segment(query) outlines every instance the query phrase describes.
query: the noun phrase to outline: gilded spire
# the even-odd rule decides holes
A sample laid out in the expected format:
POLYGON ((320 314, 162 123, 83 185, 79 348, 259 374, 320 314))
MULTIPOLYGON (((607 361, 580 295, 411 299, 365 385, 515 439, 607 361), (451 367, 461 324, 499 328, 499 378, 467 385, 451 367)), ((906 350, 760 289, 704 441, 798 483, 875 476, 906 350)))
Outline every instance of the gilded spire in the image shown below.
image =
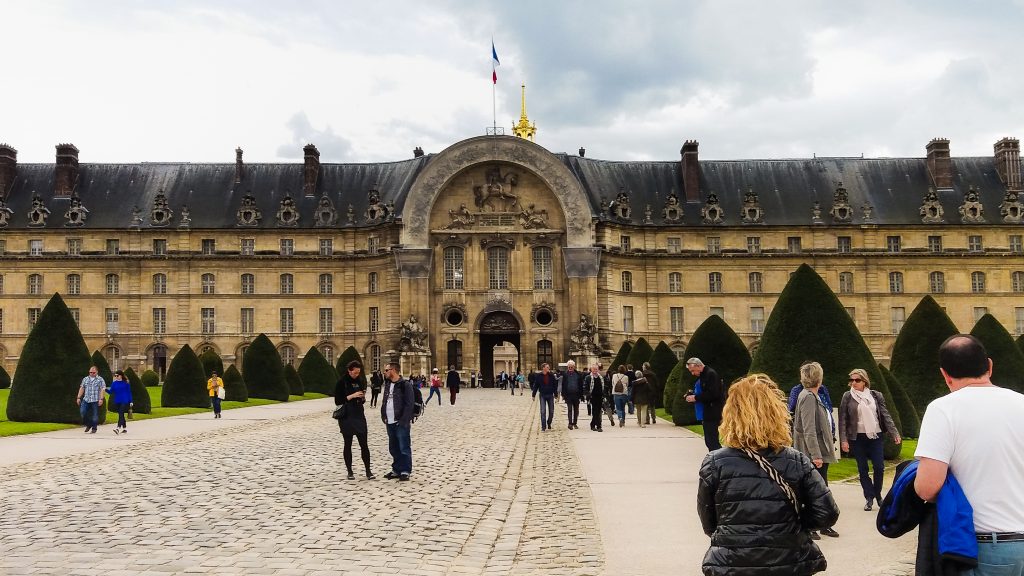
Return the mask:
POLYGON ((521 108, 521 116, 518 123, 513 126, 513 134, 518 137, 534 141, 536 130, 536 125, 529 122, 527 115, 525 96, 525 84, 521 86, 522 91, 521 108))

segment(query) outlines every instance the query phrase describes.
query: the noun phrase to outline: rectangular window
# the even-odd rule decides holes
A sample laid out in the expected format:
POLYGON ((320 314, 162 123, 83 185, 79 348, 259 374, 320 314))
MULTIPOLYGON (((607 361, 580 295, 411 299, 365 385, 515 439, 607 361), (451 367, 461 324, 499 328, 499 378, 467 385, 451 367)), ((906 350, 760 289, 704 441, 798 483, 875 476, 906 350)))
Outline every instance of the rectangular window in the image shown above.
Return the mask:
POLYGON ((240 284, 241 284, 240 288, 241 294, 246 295, 251 295, 255 293, 254 289, 255 279, 253 274, 246 273, 241 275, 240 284))
POLYGON ((747 236, 747 249, 748 253, 753 254, 759 254, 761 251, 761 238, 756 236, 747 236))
POLYGON ((765 319, 765 312, 763 307, 750 307, 750 326, 751 332, 758 334, 762 333, 764 329, 765 319))
POLYGON ((983 243, 981 235, 970 235, 968 238, 968 250, 971 252, 983 252, 983 243))
POLYGON ((78 238, 68 238, 67 241, 67 251, 69 256, 81 256, 82 239, 78 238))
POLYGON ((677 237, 669 237, 667 241, 667 252, 672 254, 676 254, 681 252, 681 238, 677 237))
POLYGON ((80 308, 69 308, 69 310, 75 323, 80 326, 80 308))
POLYGON ((891 328, 893 334, 899 334, 906 320, 905 311, 905 307, 891 307, 891 328))
POLYGON ((280 332, 284 334, 289 334, 294 332, 294 308, 280 308, 280 332))
POLYGON ((379 329, 379 307, 370 307, 368 315, 369 323, 369 332, 377 332, 379 329))
POLYGON ((974 322, 977 323, 984 315, 988 314, 988 307, 973 307, 974 322))
MULTIPOLYGON (((1015 334, 1019 335, 1024 334, 1024 307, 1015 307, 1015 334)), ((0 311, 0 320, 2 320, 2 311, 0 311)))
POLYGON ((537 367, 543 366, 543 364, 548 364, 549 366, 553 364, 553 346, 550 340, 541 340, 537 342, 537 367))
POLYGON ((215 308, 201 308, 201 330, 202 334, 215 334, 215 308))
POLYGON ((333 256, 333 240, 329 238, 321 238, 319 241, 319 256, 333 256))
POLYGON ((372 272, 368 274, 367 286, 368 284, 368 293, 377 293, 379 290, 379 276, 377 272, 372 272))
POLYGON ((464 287, 464 278, 463 274, 464 260, 464 252, 462 247, 445 247, 443 253, 444 276, 445 290, 462 290, 464 287))
POLYGON ((163 256, 167 255, 167 239, 153 239, 153 254, 157 256, 163 256))
POLYGON ((153 333, 159 335, 166 334, 166 308, 152 308, 153 328, 153 333))
POLYGON ((837 252, 842 253, 848 253, 852 252, 852 238, 849 236, 837 236, 837 252))
POLYGON ((367 250, 369 255, 374 255, 378 254, 379 250, 379 237, 375 236, 370 236, 367 241, 367 250))
POLYGON ((856 319, 855 307, 846 307, 844 308, 851 318, 855 321, 856 319))
POLYGON ((620 248, 623 253, 631 251, 631 237, 627 235, 620 235, 620 248))
POLYGON ((29 240, 29 256, 43 256, 43 241, 40 239, 29 240))
POLYGON ((542 246, 533 249, 534 277, 534 290, 549 290, 553 288, 553 275, 552 250, 550 247, 542 246))
POLYGON ((294 239, 280 239, 280 256, 290 256, 294 255, 294 239))
POLYGON ((240 308, 240 330, 242 334, 251 334, 255 332, 254 319, 254 308, 240 308))
POLYGON ((724 311, 724 307, 709 307, 709 315, 714 315, 719 317, 724 320, 725 318, 724 311))
POLYGON ((41 310, 40 308, 29 308, 27 311, 28 325, 29 331, 37 324, 38 320, 41 310))
POLYGON ((105 316, 106 334, 117 334, 119 331, 119 308, 105 308, 105 316))
POLYGON ((886 236, 886 245, 888 253, 899 253, 901 250, 901 236, 886 236))
POLYGON ((319 275, 319 294, 333 294, 333 276, 328 273, 319 275))
POLYGON ((6 253, 6 240, 0 240, 0 255, 5 255, 6 253))
POLYGON ((463 366, 462 362, 463 352, 462 342, 458 340, 452 340, 448 342, 447 349, 447 366, 454 366, 456 370, 461 370, 463 366))
POLYGON ((119 239, 106 239, 106 249, 105 251, 106 255, 120 255, 119 244, 119 239))
POLYGON ((787 237, 787 243, 788 251, 791 253, 797 254, 802 252, 802 237, 787 237))
POLYGON ((842 294, 849 294, 854 292, 854 283, 853 274, 850 272, 839 272, 839 292, 842 294))
POLYGON ((68 294, 73 295, 79 295, 81 290, 81 276, 77 274, 72 274, 67 276, 67 290, 68 294))
POLYGON ((3 332, 3 309, 0 309, 0 334, 4 333, 3 332))
POLYGON ((933 235, 934 236, 928 236, 928 247, 930 252, 935 253, 941 253, 943 250, 943 244, 942 237, 933 235))
POLYGON ((326 334, 333 332, 333 308, 319 308, 319 334, 326 334))
POLYGON ((201 255, 214 255, 216 251, 216 243, 215 239, 201 239, 201 255))
POLYGON ((623 306, 623 328, 624 332, 630 333, 634 331, 634 321, 633 306, 623 306))
POLYGON ((240 255, 245 256, 253 256, 255 251, 255 240, 252 238, 242 238, 240 241, 240 255))
POLYGON ((670 322, 671 332, 674 334, 681 334, 684 330, 684 308, 680 307, 670 307, 670 322))
MULTIPOLYGON (((1022 241, 1022 235, 1009 235, 1009 249, 1011 253, 1020 253, 1024 252, 1024 241, 1022 241)), ((2 254, 2 250, 0 250, 0 254, 2 254)))
POLYGON ((710 254, 717 254, 721 252, 721 237, 706 237, 706 251, 710 254))
POLYGON ((508 249, 501 247, 493 247, 488 249, 489 273, 489 290, 507 290, 509 286, 508 281, 508 249))

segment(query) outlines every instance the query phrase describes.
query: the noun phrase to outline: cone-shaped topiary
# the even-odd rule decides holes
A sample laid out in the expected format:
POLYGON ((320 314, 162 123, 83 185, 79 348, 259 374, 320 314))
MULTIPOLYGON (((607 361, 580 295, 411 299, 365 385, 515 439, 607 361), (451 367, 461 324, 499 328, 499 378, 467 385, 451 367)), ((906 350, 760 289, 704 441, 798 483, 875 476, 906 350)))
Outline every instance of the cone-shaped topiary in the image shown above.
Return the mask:
POLYGON ((225 392, 225 401, 235 401, 244 402, 248 401, 248 392, 241 374, 233 363, 225 371, 223 377, 225 392))
POLYGON ((90 355, 76 323, 65 303, 58 294, 54 294, 42 312, 24 344, 15 373, 7 405, 7 418, 12 421, 69 423, 78 424, 82 422, 80 411, 75 401, 82 380, 92 364, 90 355))
POLYGON ((1016 343, 1019 349, 1023 352, 1024 352, 1024 334, 1022 334, 1016 339, 1016 343))
POLYGON ((929 402, 947 393, 948 389, 939 371, 938 358, 938 349, 947 338, 958 333, 957 328, 938 304, 931 296, 925 296, 914 309, 901 329, 894 345, 890 365, 890 370, 904 387, 918 413, 923 415, 929 402))
MULTIPOLYGON (((336 370, 339 375, 347 372, 346 365, 353 360, 357 360, 362 364, 362 360, 357 350, 352 345, 343 351, 336 365, 336 370)), ((364 365, 359 378, 361 385, 365 387, 367 386, 367 367, 364 365)), ((333 386, 328 394, 333 396, 334 389, 333 386)))
POLYGON ((682 382, 684 376, 689 376, 684 361, 679 361, 671 372, 666 382, 665 395, 666 406, 671 405, 673 409, 671 414, 673 423, 677 426, 683 426, 696 423, 696 418, 693 408, 689 406, 676 406, 677 402, 685 402, 681 400, 683 392, 687 390, 684 388, 680 389, 682 382))
POLYGON ((279 353, 266 335, 261 333, 246 350, 243 357, 242 372, 248 392, 249 398, 261 398, 287 402, 289 394, 288 384, 285 378, 284 367, 279 353))
POLYGON ((305 355, 298 369, 298 374, 306 391, 330 395, 333 393, 337 380, 334 369, 316 347, 312 345, 305 355))
POLYGON ((669 376, 672 370, 678 362, 675 354, 665 342, 661 341, 655 349, 649 360, 651 366, 651 370, 656 374, 658 380, 656 389, 652 390, 654 400, 656 408, 664 405, 663 399, 665 387, 669 376))
POLYGON ((149 387, 160 386, 159 375, 155 371, 151 370, 145 370, 141 376, 141 379, 144 386, 149 387))
POLYGON ((132 410, 137 413, 148 414, 152 412, 150 396, 141 379, 135 371, 130 367, 124 370, 125 376, 129 383, 132 396, 133 407, 132 410))
MULTIPOLYGON (((726 387, 738 378, 746 374, 751 364, 751 358, 748 350, 739 337, 723 319, 716 315, 711 315, 697 328, 687 347, 684 355, 686 359, 696 357, 716 371, 726 387)), ((681 377, 673 401, 673 421, 680 425, 696 424, 696 416, 693 404, 686 402, 684 398, 686 392, 694 387, 696 378, 688 372, 684 363, 681 369, 681 377)))
POLYGON ((905 389, 896 376, 891 373, 887 368, 879 364, 879 369, 882 374, 891 393, 896 406, 900 414, 902 424, 903 436, 910 438, 917 438, 920 430, 920 418, 916 410, 905 389))
POLYGON ((617 353, 613 358, 608 368, 610 370, 614 373, 618 370, 618 365, 626 365, 628 357, 632 349, 632 344, 625 340, 620 347, 617 353))
POLYGON ((802 264, 791 276, 768 319, 750 368, 751 372, 768 374, 787 394, 799 381, 799 367, 806 361, 816 361, 822 365, 825 382, 835 407, 848 389, 847 377, 851 369, 863 368, 873 383, 881 378, 877 368, 877 363, 845 308, 821 277, 808 264, 802 264))
POLYGON ((299 375, 293 366, 290 364, 284 367, 286 381, 289 387, 289 392, 291 395, 302 396, 305 394, 304 385, 299 375))
POLYGON ((981 340, 992 362, 993 371, 991 377, 991 381, 998 386, 1007 388, 1020 392, 1024 392, 1024 355, 1018 347, 1009 333, 997 319, 990 314, 985 314, 975 325, 970 334, 981 340))
POLYGON ((224 374, 224 368, 222 360, 218 354, 210 348, 198 356, 204 369, 204 373, 207 379, 211 378, 211 373, 215 372, 222 378, 224 374))
POLYGON ((107 387, 109 387, 113 378, 112 371, 105 357, 97 350, 92 353, 91 357, 92 365, 97 367, 98 376, 102 377, 107 387))
POLYGON ((1 364, 0 366, 0 389, 5 389, 10 388, 11 384, 11 379, 8 373, 1 364))
POLYGON ((645 338, 640 337, 632 347, 629 354, 626 359, 625 364, 633 366, 633 370, 639 370, 644 362, 648 362, 653 354, 654 350, 645 338))
MULTIPOLYGON (((885 401, 886 407, 890 414, 901 436, 904 435, 901 416, 888 383, 883 373, 879 372, 879 376, 878 380, 871 380, 870 387, 875 390, 881 393, 885 401)), ((890 460, 898 459, 901 451, 901 445, 895 444, 891 435, 885 435, 883 445, 883 454, 885 459, 890 460)), ((838 401, 835 406, 838 408, 838 401)))
POLYGON ((211 402, 202 365, 192 349, 186 344, 175 355, 170 364, 161 392, 161 407, 185 407, 206 408, 210 407, 211 402))

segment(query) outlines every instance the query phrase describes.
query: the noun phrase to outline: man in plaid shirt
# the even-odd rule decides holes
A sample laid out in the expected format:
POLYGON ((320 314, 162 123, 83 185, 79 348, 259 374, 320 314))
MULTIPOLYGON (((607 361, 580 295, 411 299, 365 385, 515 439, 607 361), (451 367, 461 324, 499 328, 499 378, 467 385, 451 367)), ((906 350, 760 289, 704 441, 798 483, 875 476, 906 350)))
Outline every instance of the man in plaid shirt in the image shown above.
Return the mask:
POLYGON ((103 378, 97 375, 97 369, 94 365, 89 368, 89 375, 82 380, 76 401, 80 408, 82 418, 86 433, 96 433, 98 422, 98 409, 103 403, 103 392, 105 388, 105 382, 103 378))

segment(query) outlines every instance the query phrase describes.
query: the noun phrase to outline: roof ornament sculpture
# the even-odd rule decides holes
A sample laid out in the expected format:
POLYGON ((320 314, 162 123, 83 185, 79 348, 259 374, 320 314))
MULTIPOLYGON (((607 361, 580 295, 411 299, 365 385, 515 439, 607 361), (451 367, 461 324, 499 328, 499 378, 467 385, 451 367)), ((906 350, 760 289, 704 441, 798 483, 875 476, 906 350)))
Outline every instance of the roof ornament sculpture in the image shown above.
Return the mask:
POLYGON ((191 223, 190 211, 187 204, 183 204, 181 211, 180 216, 179 228, 189 228, 191 223))
POLYGON ((334 225, 338 219, 338 215, 333 203, 326 192, 318 199, 318 205, 314 213, 314 221, 316 227, 329 227, 334 225))
POLYGON ((12 209, 8 207, 5 201, 0 197, 0 228, 4 228, 7 227, 10 218, 14 213, 12 209))
POLYGON ((262 218, 261 210, 257 207, 255 197, 249 192, 243 196, 240 208, 236 211, 237 225, 245 227, 253 227, 258 226, 262 218))
POLYGON ((875 222, 873 214, 873 208, 870 203, 866 203, 861 206, 862 216, 862 222, 866 224, 872 224, 875 222))
POLYGON ((701 217, 704 224, 719 224, 723 223, 724 211, 720 205, 717 193, 711 192, 708 196, 704 205, 701 209, 701 217))
POLYGON ((608 217, 611 209, 612 203, 608 201, 606 196, 602 195, 601 196, 599 205, 600 209, 600 217, 608 217))
POLYGON ((650 204, 646 204, 644 211, 644 223, 649 224, 653 223, 652 217, 653 211, 650 204))
POLYGON ((834 223, 848 223, 852 221, 853 209, 849 202, 849 194, 841 181, 835 182, 836 188, 833 195, 833 204, 829 213, 832 217, 834 223))
POLYGON ((69 207, 64 216, 66 220, 65 226, 70 227, 78 227, 83 226, 89 213, 82 203, 77 193, 74 193, 71 198, 69 207))
POLYGON ((612 217, 624 221, 630 221, 631 209, 629 205, 629 197, 624 188, 620 187, 619 193, 614 201, 609 206, 609 211, 612 217))
POLYGON ((825 223, 824 222, 821 216, 822 214, 821 205, 819 201, 814 201, 812 205, 811 213, 812 217, 812 224, 820 225, 825 223))
POLYGON ((371 188, 368 192, 368 206, 364 215, 368 223, 376 223, 382 221, 387 217, 388 213, 387 207, 381 201, 379 191, 371 188))
POLYGON ((662 212, 663 219, 670 222, 677 222, 683 218, 683 211, 678 199, 678 197, 674 190, 669 193, 666 199, 662 212))
POLYGON ((286 193, 286 195, 281 201, 279 210, 276 215, 278 227, 296 227, 299 221, 299 214, 294 201, 290 195, 286 193))
POLYGON ((354 208, 352 204, 349 204, 347 210, 347 220, 349 225, 354 225, 356 216, 354 208))
POLYGON ((27 226, 34 227, 42 227, 46 225, 46 222, 50 214, 50 210, 45 205, 43 201, 39 195, 33 192, 32 206, 28 214, 29 221, 27 226))
POLYGON ((929 187, 928 191, 924 197, 919 212, 922 223, 930 224, 937 223, 944 223, 944 210, 940 202, 936 191, 934 187, 929 187))
POLYGON ((957 209, 961 216, 961 223, 985 223, 984 212, 984 207, 980 201, 980 197, 978 192, 972 184, 964 196, 964 203, 957 209))
POLYGON ((158 192, 154 200, 154 205, 151 211, 150 217, 151 225, 157 227, 166 226, 171 223, 173 216, 173 211, 169 208, 166 196, 161 188, 158 192))
POLYGON ((760 205, 758 196, 754 191, 752 186, 748 186, 747 192, 744 195, 743 206, 741 210, 741 221, 745 224, 751 224, 764 223, 764 216, 763 209, 760 205))
POLYGON ((1000 213, 1004 223, 1016 223, 1018 224, 1022 222, 1022 215, 1024 215, 1024 208, 1019 200, 1019 192, 1012 190, 1008 190, 1005 194, 1003 203, 1000 204, 1000 213))
POLYGON ((137 205, 133 207, 132 212, 130 227, 133 228, 140 228, 144 222, 141 209, 137 205))

